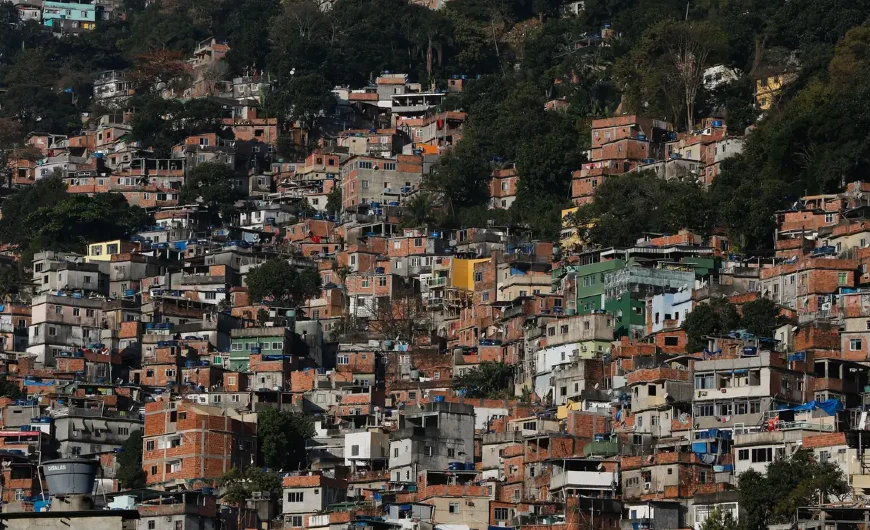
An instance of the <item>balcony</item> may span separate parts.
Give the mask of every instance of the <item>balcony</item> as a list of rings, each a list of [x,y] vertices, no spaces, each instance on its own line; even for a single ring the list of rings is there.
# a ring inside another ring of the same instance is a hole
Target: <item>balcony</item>
[[[430,289],[440,287],[446,287],[448,283],[449,278],[445,277],[437,277],[435,278],[428,278],[427,284]]]
[[[613,472],[603,471],[568,471],[556,474],[553,474],[550,481],[550,490],[555,490],[561,488],[590,489],[610,489],[616,486],[615,476]]]

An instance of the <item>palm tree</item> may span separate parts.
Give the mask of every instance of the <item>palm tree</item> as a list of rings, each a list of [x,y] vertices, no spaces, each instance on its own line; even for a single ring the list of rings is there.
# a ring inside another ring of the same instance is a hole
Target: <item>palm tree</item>
[[[404,205],[402,220],[402,225],[406,227],[422,227],[434,222],[435,218],[432,211],[435,207],[434,201],[431,195],[422,193],[418,193],[407,201]]]

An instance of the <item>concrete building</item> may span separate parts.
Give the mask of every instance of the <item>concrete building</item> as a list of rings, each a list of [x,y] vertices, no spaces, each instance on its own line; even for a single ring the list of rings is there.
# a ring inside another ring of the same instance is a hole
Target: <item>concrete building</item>
[[[475,415],[474,406],[443,402],[432,402],[420,406],[406,407],[404,416],[400,416],[398,430],[391,433],[389,466],[391,481],[399,483],[415,483],[420,472],[424,470],[447,470],[451,462],[472,462],[474,453],[474,427]]]

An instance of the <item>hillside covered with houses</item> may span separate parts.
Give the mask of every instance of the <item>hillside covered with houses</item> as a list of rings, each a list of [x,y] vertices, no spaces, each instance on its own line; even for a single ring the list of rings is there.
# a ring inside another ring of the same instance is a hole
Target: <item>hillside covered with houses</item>
[[[73,527],[100,530],[866,530],[870,525],[870,111],[870,1],[631,0],[6,0],[0,11],[0,530]]]

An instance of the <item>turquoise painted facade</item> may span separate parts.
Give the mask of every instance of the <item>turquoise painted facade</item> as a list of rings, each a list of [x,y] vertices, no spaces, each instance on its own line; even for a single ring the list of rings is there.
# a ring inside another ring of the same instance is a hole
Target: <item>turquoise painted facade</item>
[[[43,21],[44,25],[49,27],[60,26],[61,21],[68,20],[78,23],[78,26],[84,29],[92,29],[95,27],[97,18],[96,6],[92,4],[84,4],[64,2],[45,1],[43,11]]]

